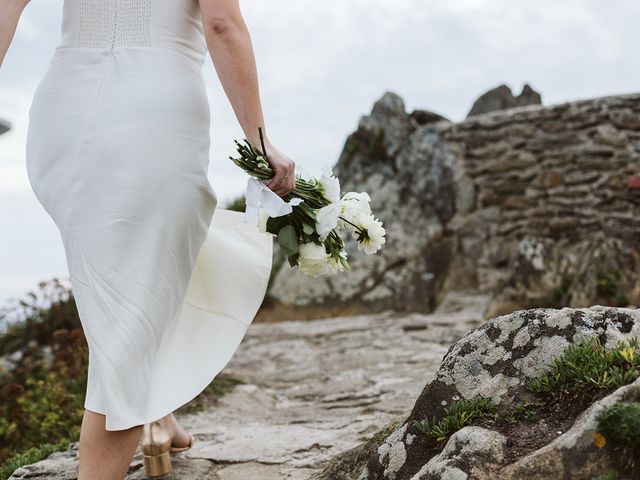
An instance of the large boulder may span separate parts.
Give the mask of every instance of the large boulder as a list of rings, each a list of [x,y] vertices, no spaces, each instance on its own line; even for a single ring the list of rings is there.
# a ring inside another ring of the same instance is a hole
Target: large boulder
[[[343,191],[368,191],[374,213],[385,225],[387,242],[376,255],[358,253],[353,239],[346,240],[352,271],[326,277],[310,278],[285,263],[275,273],[269,292],[269,306],[258,315],[281,319],[376,312],[388,309],[429,312],[439,304],[445,292],[458,289],[476,289],[495,297],[484,318],[489,318],[518,309],[594,305],[627,306],[640,304],[640,217],[636,214],[640,205],[640,94],[607,97],[546,107],[538,106],[485,113],[455,124],[429,112],[406,112],[402,98],[388,91],[375,104],[370,114],[361,118],[357,130],[348,137],[334,173],[339,177]]]
[[[446,407],[456,400],[483,397],[502,407],[511,407],[522,401],[535,401],[535,395],[525,387],[531,379],[551,370],[554,358],[560,356],[567,346],[595,336],[606,349],[612,348],[620,341],[640,336],[640,310],[599,306],[587,308],[537,309],[516,311],[493,319],[474,329],[448,349],[434,378],[426,385],[405,421],[385,439],[370,457],[358,480],[428,480],[440,478],[495,478],[495,470],[500,468],[500,479],[537,478],[543,479],[586,478],[565,474],[573,466],[582,465],[576,472],[592,472],[607,467],[607,455],[597,455],[599,449],[593,443],[596,413],[604,407],[627,398],[635,391],[640,399],[640,378],[633,384],[624,386],[593,405],[563,432],[538,431],[539,435],[557,434],[553,441],[505,467],[504,449],[506,440],[500,433],[478,427],[464,428],[450,437],[441,453],[416,440],[422,433],[412,424],[425,418],[439,420],[444,417]]]
[[[514,96],[510,88],[503,84],[488,91],[479,97],[474,103],[467,116],[468,117],[500,110],[504,110],[523,106],[536,105],[542,105],[541,95],[528,84],[525,84],[520,95]]]
[[[343,315],[394,308],[416,311],[431,311],[437,305],[453,254],[454,244],[443,228],[455,213],[456,198],[454,163],[455,156],[441,141],[436,130],[417,136],[416,131],[426,128],[417,122],[425,122],[429,125],[448,124],[446,120],[429,121],[425,113],[407,114],[402,98],[388,91],[375,105],[370,115],[362,117],[357,131],[349,136],[334,173],[340,179],[342,191],[368,191],[372,197],[371,208],[387,229],[386,242],[380,254],[368,255],[356,251],[355,240],[345,237],[347,250],[350,255],[351,271],[323,278],[310,278],[285,263],[276,274],[269,296],[279,307],[279,318],[325,316],[329,314]]]

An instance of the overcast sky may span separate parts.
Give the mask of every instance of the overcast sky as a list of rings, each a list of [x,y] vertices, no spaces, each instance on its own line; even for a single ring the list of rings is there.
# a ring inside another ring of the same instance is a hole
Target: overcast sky
[[[640,1],[562,0],[334,0],[320,2],[313,0],[241,1],[256,53],[265,121],[272,142],[305,169],[315,173],[324,165],[334,166],[347,135],[354,130],[359,119],[387,89],[403,96],[408,110],[424,107],[456,121],[464,118],[476,96],[504,82],[518,94],[526,81],[542,94],[544,104],[639,91],[640,64],[638,60]],[[0,305],[35,288],[39,280],[68,274],[59,232],[34,197],[26,175],[24,150],[31,98],[59,40],[63,0],[32,0],[26,8],[0,74],[0,117],[13,123],[13,130],[0,138]],[[222,205],[243,192],[247,180],[243,173],[227,157],[235,153],[232,140],[243,136],[209,58],[203,69],[212,113],[210,179]]]

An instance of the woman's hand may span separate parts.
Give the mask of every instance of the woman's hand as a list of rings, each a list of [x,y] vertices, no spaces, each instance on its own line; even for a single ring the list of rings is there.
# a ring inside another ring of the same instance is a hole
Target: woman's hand
[[[284,196],[292,191],[295,187],[295,162],[278,150],[266,139],[264,139],[265,147],[268,161],[274,170],[275,174],[271,181],[267,185],[270,189],[280,196]],[[251,144],[256,148],[262,149],[260,142]]]

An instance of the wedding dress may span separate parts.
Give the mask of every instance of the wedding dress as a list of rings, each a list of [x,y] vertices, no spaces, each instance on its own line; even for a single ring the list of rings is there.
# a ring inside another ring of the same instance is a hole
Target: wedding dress
[[[26,153],[27,174],[34,194],[60,230],[76,305],[89,348],[89,365],[84,408],[106,415],[106,430],[120,430],[154,421],[174,411],[201,393],[233,356],[264,298],[272,263],[272,236],[259,231],[255,224],[243,221],[243,213],[217,208],[217,197],[207,178],[210,141],[210,110],[201,68],[207,53],[198,0],[64,0],[60,42],[35,92],[29,112]]]

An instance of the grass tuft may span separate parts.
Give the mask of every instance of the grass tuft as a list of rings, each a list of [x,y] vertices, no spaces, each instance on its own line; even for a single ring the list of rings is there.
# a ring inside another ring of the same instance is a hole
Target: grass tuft
[[[483,416],[487,413],[494,410],[495,406],[487,399],[483,397],[478,397],[471,399],[464,399],[454,402],[445,409],[445,416],[437,422],[433,416],[431,424],[427,418],[420,421],[414,420],[413,425],[419,430],[436,441],[438,447],[443,447],[453,433],[465,426],[469,425],[476,419]]]
[[[634,381],[640,374],[640,339],[635,336],[625,341],[621,341],[613,348],[606,350],[597,336],[576,344],[570,345],[564,350],[562,355],[555,358],[553,362],[552,370],[533,379],[527,384],[527,388],[537,394],[565,396],[588,393],[594,389],[605,389],[616,388]]]

